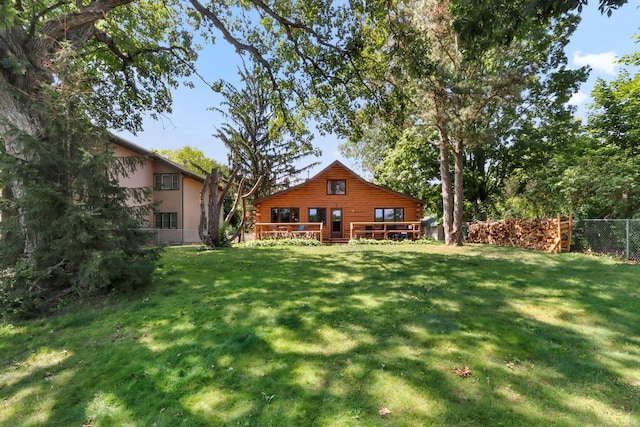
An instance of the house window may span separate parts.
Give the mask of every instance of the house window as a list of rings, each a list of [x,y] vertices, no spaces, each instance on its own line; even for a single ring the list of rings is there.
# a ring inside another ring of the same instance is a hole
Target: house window
[[[299,222],[300,215],[299,214],[299,208],[271,208],[271,223],[284,223]]]
[[[346,180],[327,180],[327,194],[332,195],[345,195],[346,193]]]
[[[177,229],[177,213],[164,213],[158,212],[154,214],[154,227],[161,229]]]
[[[166,173],[164,174],[154,174],[154,190],[179,190],[179,174],[175,173]]]
[[[326,227],[326,208],[309,208],[308,215],[308,222],[320,222],[324,224]]]
[[[404,221],[404,208],[375,208],[374,219],[377,222],[400,222]]]

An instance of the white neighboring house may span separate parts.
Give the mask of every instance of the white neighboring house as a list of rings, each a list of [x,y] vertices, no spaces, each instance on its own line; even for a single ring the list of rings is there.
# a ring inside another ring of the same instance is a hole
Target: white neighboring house
[[[162,244],[182,244],[199,243],[198,227],[200,220],[200,195],[204,181],[203,177],[168,159],[158,154],[112,134],[111,139],[115,157],[143,156],[147,159],[145,163],[127,176],[119,178],[121,186],[128,188],[153,188],[150,201],[158,203],[155,209],[148,219],[149,228],[155,231],[155,243]]]

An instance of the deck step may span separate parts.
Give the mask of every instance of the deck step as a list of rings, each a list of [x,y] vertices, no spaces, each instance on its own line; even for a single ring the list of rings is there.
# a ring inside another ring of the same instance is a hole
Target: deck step
[[[350,241],[349,240],[348,238],[334,238],[330,239],[326,239],[322,242],[329,245],[334,244],[346,244]]]

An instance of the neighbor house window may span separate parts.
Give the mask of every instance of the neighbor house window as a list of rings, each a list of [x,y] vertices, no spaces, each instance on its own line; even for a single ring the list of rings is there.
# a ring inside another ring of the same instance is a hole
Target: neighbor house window
[[[345,195],[346,193],[346,180],[327,180],[327,194],[332,195]]]
[[[154,227],[161,229],[177,229],[177,213],[162,213],[158,212],[154,214]]]
[[[326,208],[309,208],[308,215],[308,222],[320,222],[324,224],[326,227]]]
[[[300,215],[299,214],[299,208],[271,208],[271,223],[282,223],[299,222]]]
[[[164,174],[154,174],[154,190],[179,190],[179,174],[175,173],[166,173]]]
[[[404,208],[376,208],[374,214],[374,220],[377,222],[400,222],[404,221]]]

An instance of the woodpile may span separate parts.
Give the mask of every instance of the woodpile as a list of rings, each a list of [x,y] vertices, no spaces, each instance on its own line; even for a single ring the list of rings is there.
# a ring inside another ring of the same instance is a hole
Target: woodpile
[[[564,219],[558,214],[557,219],[532,220],[510,219],[499,221],[476,222],[469,225],[468,229],[467,242],[474,243],[481,243],[497,245],[518,247],[550,252],[570,252],[572,225],[572,216]]]

